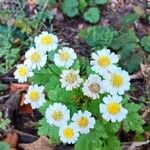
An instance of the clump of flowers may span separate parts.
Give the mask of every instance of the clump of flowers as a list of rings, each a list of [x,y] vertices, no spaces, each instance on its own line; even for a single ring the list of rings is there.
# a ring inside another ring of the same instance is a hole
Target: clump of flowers
[[[118,63],[119,59],[118,55],[105,48],[92,53],[90,62],[83,66],[81,61],[85,62],[86,58],[78,56],[72,48],[68,47],[64,47],[60,44],[56,35],[47,32],[43,32],[34,38],[35,47],[30,48],[25,55],[25,60],[24,64],[19,64],[14,74],[15,78],[21,83],[26,82],[28,78],[31,84],[29,87],[25,96],[25,104],[30,103],[33,109],[39,108],[40,112],[44,115],[43,119],[39,121],[39,129],[38,133],[41,135],[46,135],[50,137],[53,142],[60,142],[71,144],[75,144],[75,149],[79,150],[78,146],[82,147],[87,141],[92,150],[94,150],[101,145],[104,148],[106,140],[110,137],[113,138],[109,140],[118,140],[115,138],[115,134],[120,128],[122,122],[126,131],[128,121],[131,110],[128,107],[127,97],[124,93],[130,89],[130,78],[128,72],[118,67]],[[130,131],[132,127],[128,127]],[[106,146],[105,149],[109,149]]]

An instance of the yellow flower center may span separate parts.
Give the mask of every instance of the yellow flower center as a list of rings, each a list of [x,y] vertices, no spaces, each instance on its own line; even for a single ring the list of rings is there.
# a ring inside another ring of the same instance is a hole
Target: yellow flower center
[[[67,61],[69,58],[69,53],[65,52],[61,52],[59,55],[61,60],[63,61]]]
[[[29,97],[31,101],[35,102],[39,100],[39,95],[38,91],[33,90],[29,93]]]
[[[40,58],[40,54],[38,52],[34,52],[31,56],[31,60],[33,63],[37,63],[38,62]]]
[[[69,128],[65,128],[63,132],[65,138],[70,139],[74,136],[74,130],[72,128],[68,127]]]
[[[121,109],[121,105],[119,103],[115,102],[111,102],[107,105],[107,109],[110,114],[115,115],[119,113]]]
[[[27,76],[28,72],[28,70],[26,66],[22,66],[18,68],[18,72],[19,76],[23,77]]]
[[[70,84],[73,84],[77,78],[77,75],[72,73],[71,73],[67,75],[66,78],[66,82]]]
[[[96,83],[92,83],[89,87],[90,91],[93,93],[99,93],[100,89],[100,85]]]
[[[106,56],[101,56],[98,60],[98,65],[101,67],[105,68],[109,66],[111,62],[109,58]]]
[[[48,45],[49,45],[53,43],[53,39],[50,35],[46,35],[42,37],[41,38],[41,42],[42,44],[47,46]]]
[[[124,78],[120,75],[116,74],[112,74],[111,76],[111,80],[110,78],[112,86],[118,88],[122,86],[124,82],[123,79]]]
[[[78,119],[78,123],[79,127],[83,128],[87,126],[89,123],[88,119],[86,117],[82,117]]]
[[[63,115],[61,111],[54,111],[53,115],[52,115],[54,120],[56,121],[60,121],[63,117]]]

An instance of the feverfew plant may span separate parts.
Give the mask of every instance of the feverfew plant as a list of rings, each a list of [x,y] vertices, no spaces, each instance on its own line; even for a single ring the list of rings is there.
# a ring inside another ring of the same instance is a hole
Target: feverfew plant
[[[128,73],[117,65],[119,59],[118,55],[105,48],[92,53],[90,61],[77,55],[73,49],[69,47],[63,47],[59,42],[57,36],[47,32],[42,32],[39,36],[35,37],[35,48],[30,48],[25,55],[25,63],[17,66],[17,69],[14,74],[18,82],[26,82],[28,80],[31,84],[29,87],[25,96],[25,104],[30,103],[33,109],[39,108],[39,111],[42,113],[43,117],[38,123],[38,134],[48,136],[53,144],[54,143],[75,144],[75,150],[79,150],[83,149],[83,144],[85,150],[106,149],[110,150],[114,148],[120,150],[120,142],[116,134],[119,131],[125,130],[127,132],[131,130],[139,133],[143,132],[142,126],[143,122],[138,113],[140,106],[133,103],[129,103],[129,97],[124,93],[130,89],[130,78]],[[87,62],[85,66],[81,65],[83,62]]]

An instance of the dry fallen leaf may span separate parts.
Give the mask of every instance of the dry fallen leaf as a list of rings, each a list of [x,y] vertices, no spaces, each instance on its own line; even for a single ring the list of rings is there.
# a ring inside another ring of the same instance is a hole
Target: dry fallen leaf
[[[28,4],[33,7],[36,6],[37,2],[37,0],[28,0]]]
[[[16,132],[12,132],[14,133],[8,133],[5,139],[4,138],[4,142],[8,144],[11,148],[15,149],[17,147],[18,141],[18,136]]]
[[[54,147],[56,146],[52,145],[51,145],[47,142],[49,141],[47,137],[43,136],[42,135],[39,139],[32,143],[28,144],[19,144],[19,147],[25,150],[54,150]]]
[[[30,104],[25,105],[24,103],[25,97],[23,93],[20,103],[19,108],[19,113],[22,114],[32,114],[33,112],[33,110]]]
[[[22,92],[26,90],[29,86],[28,84],[24,84],[12,83],[10,86],[10,92],[16,92],[17,91]]]

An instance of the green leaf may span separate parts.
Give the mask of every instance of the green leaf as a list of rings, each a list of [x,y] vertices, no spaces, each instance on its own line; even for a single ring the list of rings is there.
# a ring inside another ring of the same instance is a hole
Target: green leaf
[[[0,66],[0,74],[2,74],[6,73],[5,64],[6,63],[1,63]]]
[[[113,50],[118,51],[121,56],[121,58],[120,65],[126,70],[130,73],[134,73],[133,72],[138,70],[140,65],[143,61],[143,59],[138,53],[134,53],[134,48],[135,50],[138,40],[138,39],[135,34],[135,32],[131,30],[127,30],[126,32],[122,32],[118,35],[114,36],[116,37],[112,40],[112,42],[111,46]]]
[[[126,103],[125,107],[126,107],[128,111],[132,113],[133,112],[134,113],[139,111],[142,107],[141,105],[138,105],[132,102],[133,103]]]
[[[60,129],[56,128],[58,127],[52,126],[47,123],[45,118],[44,118],[40,120],[39,119],[38,126],[39,124],[38,131],[38,135],[43,136],[48,136],[53,143],[60,143],[59,135],[58,134],[58,130]]]
[[[78,1],[76,0],[64,0],[62,4],[62,9],[63,13],[70,17],[73,17],[77,15],[78,13]]]
[[[58,86],[54,89],[56,90],[49,90],[47,93],[47,95],[50,100],[55,102],[59,100],[59,96],[60,88]]]
[[[9,55],[8,53],[5,57],[5,61],[6,59],[5,63],[9,71],[10,68],[11,70],[12,65],[16,62],[19,57],[19,53],[20,49],[18,48],[14,48],[10,50],[9,51]]]
[[[143,123],[143,121],[140,115],[136,113],[128,113],[128,114],[125,119],[124,122],[123,127],[126,132],[133,131],[137,132],[138,133],[143,133],[143,131],[144,131],[142,127]]]
[[[50,64],[46,70],[46,68],[42,68],[39,72],[39,70],[37,70],[34,72],[34,76],[30,78],[29,77],[29,81],[34,83],[35,84],[44,85],[46,87],[46,91],[50,89],[56,88],[54,87],[57,85],[59,85],[59,76],[61,72],[60,68],[59,68],[55,65],[54,64]]]
[[[84,18],[85,20],[90,22],[91,23],[97,23],[99,21],[100,17],[100,12],[98,8],[96,7],[92,7],[88,9],[84,14]]]
[[[70,108],[71,115],[77,111],[77,107],[75,101],[75,97],[79,97],[81,95],[81,91],[78,90],[78,89],[70,91],[65,91],[67,90],[60,88],[58,85],[54,90],[50,90],[46,93],[49,95],[47,95],[51,102],[59,102],[66,105],[68,108],[69,110]]]
[[[147,60],[150,64],[150,53],[147,57]]]
[[[127,132],[131,131],[129,130],[137,132],[138,133],[142,133],[144,131],[142,127],[143,123],[142,117],[138,114],[139,109],[140,111],[141,106],[133,103],[127,103],[125,106],[125,107],[128,111],[128,113],[124,121],[123,122],[123,127],[126,132]]]
[[[96,123],[94,129],[91,130],[90,133],[89,133],[85,135],[81,135],[75,145],[75,150],[82,150],[84,144],[84,149],[87,150],[97,150],[101,149],[108,150],[114,150],[114,146],[115,148],[115,150],[119,150],[121,149],[119,140],[115,137],[115,133],[119,130],[120,126],[120,123],[116,123],[112,124],[108,122],[98,120],[100,121],[96,121]]]
[[[134,54],[129,57],[125,59],[120,63],[122,67],[130,73],[132,73],[138,70],[140,66],[140,65],[143,61],[143,57],[137,54]]]
[[[83,144],[84,146],[84,150],[98,150],[102,148],[102,141],[98,138],[96,138],[98,137],[94,135],[96,134],[92,134],[90,133],[86,135],[81,135],[75,145],[75,150],[83,150]]]
[[[29,77],[29,81],[35,84],[44,85],[48,82],[49,82],[50,78],[50,75],[52,75],[51,71],[48,69],[42,68],[39,72],[38,70],[34,72],[34,76],[30,78]]]
[[[144,48],[145,51],[149,53],[150,53],[150,34],[146,36],[144,36],[141,40],[141,44]]]
[[[107,0],[91,0],[89,1],[93,4],[105,4],[109,1]]]
[[[122,50],[120,51],[119,52],[120,56],[121,54],[121,61],[126,61],[126,59],[132,56],[132,53],[134,49],[135,45],[135,43],[130,43],[132,44],[126,44]]]
[[[136,13],[133,13],[129,14],[125,16],[123,16],[120,20],[123,26],[125,26],[132,25],[135,21],[139,19],[139,15]]]
[[[104,125],[108,134],[113,134],[117,133],[120,127],[120,123],[118,122],[116,122],[114,123],[103,120],[102,122]]]
[[[76,70],[80,70],[80,61],[78,60],[76,60],[72,67],[72,69]]]
[[[8,9],[3,10],[1,7],[0,12],[0,18],[1,22],[6,22],[7,24],[7,22],[11,17],[11,11],[12,10]],[[0,0],[0,2],[1,2],[1,1]]]
[[[134,47],[135,49],[136,43],[137,41],[138,43],[138,38],[136,36],[134,31],[130,30],[129,30],[125,32],[123,32],[119,35],[116,35],[114,39],[112,41],[111,46],[114,50],[118,50],[125,49],[123,50],[133,51]]]
[[[111,28],[100,26],[92,26],[94,27],[89,27],[85,29],[81,30],[80,29],[79,36],[79,37],[83,39],[90,47],[99,47],[103,48],[105,47],[109,47],[111,43],[113,38],[115,37],[113,36],[117,33]]]
[[[91,132],[94,132],[97,137],[104,138],[108,138],[108,134],[110,133],[107,133],[107,129],[104,123],[103,122],[98,120],[98,122],[97,120],[94,128]],[[100,133],[102,134],[99,134]]]
[[[48,108],[51,103],[48,99],[39,109],[40,113],[44,116],[47,108]]]
[[[48,5],[54,5],[56,2],[56,0],[38,0],[38,4],[43,7],[46,2],[48,2]]]
[[[76,143],[74,148],[76,149],[74,150],[83,150],[83,144],[84,146],[84,150],[90,150],[88,144],[88,140],[86,136],[87,135],[80,135],[80,136]]]
[[[95,100],[90,102],[88,107],[87,110],[89,111],[94,115],[99,115],[100,113],[99,108],[100,100]]]
[[[57,52],[53,51],[49,51],[51,52],[48,52],[48,60],[49,60],[53,62],[54,56],[54,54]]]
[[[79,0],[79,8],[81,12],[83,12],[85,8],[86,8],[88,4],[87,5],[87,0]]]
[[[0,142],[0,149],[3,150],[10,150],[10,149],[9,145],[3,142]]]
[[[54,64],[52,64],[48,65],[48,67],[49,69],[53,75],[59,76],[61,72],[61,69]]]
[[[60,85],[59,77],[55,75],[51,75],[49,78],[49,79],[45,85],[45,91],[47,92],[51,90],[54,90],[57,86],[61,86]]]
[[[112,135],[110,135],[107,140],[103,148],[103,150],[115,150],[113,149],[117,150],[121,150],[121,144],[119,140],[118,140],[116,136]]]
[[[48,4],[51,5],[52,5],[56,4],[56,0],[48,0]]]

